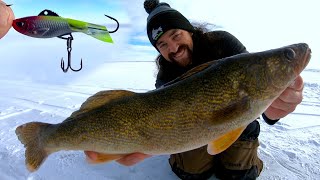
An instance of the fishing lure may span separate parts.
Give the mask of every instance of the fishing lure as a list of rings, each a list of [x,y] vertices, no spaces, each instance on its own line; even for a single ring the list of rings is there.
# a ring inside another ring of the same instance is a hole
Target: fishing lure
[[[37,16],[32,16],[20,18],[13,21],[13,27],[16,31],[20,33],[31,37],[40,38],[48,38],[57,37],[62,39],[67,40],[68,62],[67,68],[64,68],[64,62],[62,57],[61,62],[61,67],[63,72],[67,72],[69,68],[73,71],[80,71],[82,68],[82,60],[81,58],[80,69],[75,70],[71,66],[71,52],[72,48],[71,45],[73,38],[71,33],[76,32],[81,32],[100,40],[104,42],[114,43],[109,33],[113,33],[117,31],[119,27],[119,23],[116,19],[106,15],[105,16],[115,21],[116,21],[117,25],[116,29],[112,31],[108,31],[106,27],[104,26],[67,18],[61,17],[53,11],[45,9]],[[67,35],[69,37],[63,37]]]

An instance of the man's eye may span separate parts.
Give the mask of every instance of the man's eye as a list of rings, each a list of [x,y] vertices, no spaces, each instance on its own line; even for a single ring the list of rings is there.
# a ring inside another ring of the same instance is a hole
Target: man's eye
[[[165,48],[166,46],[166,44],[160,44],[159,47],[161,49]]]
[[[178,34],[175,34],[173,38],[176,39],[178,39],[180,37],[180,33],[176,33]]]

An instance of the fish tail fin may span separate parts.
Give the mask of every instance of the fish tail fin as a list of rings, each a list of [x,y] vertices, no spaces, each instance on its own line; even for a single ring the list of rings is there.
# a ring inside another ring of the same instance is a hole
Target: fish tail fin
[[[86,31],[84,31],[84,33],[95,38],[105,42],[113,43],[113,41],[109,33],[109,32],[105,26],[96,25],[94,24],[88,23],[88,30]]]
[[[26,149],[25,153],[26,163],[27,169],[31,172],[36,171],[48,156],[49,154],[45,149],[42,142],[41,141],[41,133],[43,129],[50,125],[50,124],[46,123],[36,122],[32,122],[20,126],[16,128],[16,134],[21,143],[24,144],[24,145]]]
[[[67,21],[71,30],[73,31],[80,32],[84,33],[95,38],[105,42],[113,43],[113,41],[109,33],[109,32],[105,26],[89,23],[82,21],[66,18],[65,18]]]

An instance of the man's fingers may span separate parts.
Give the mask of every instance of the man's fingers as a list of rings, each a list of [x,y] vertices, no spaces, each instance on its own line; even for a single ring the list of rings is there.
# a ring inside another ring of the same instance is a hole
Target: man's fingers
[[[279,98],[277,99],[272,103],[270,107],[272,107],[273,110],[278,109],[280,112],[280,110],[285,112],[289,113],[294,111],[298,103],[293,103],[285,102]]]
[[[277,102],[277,104],[281,104],[281,102],[283,103],[300,104],[302,102],[303,96],[303,92],[301,91],[297,91],[293,89],[289,88],[287,88],[274,102]]]
[[[130,166],[135,164],[149,157],[151,157],[151,155],[147,155],[142,153],[132,153],[134,154],[130,154],[116,161],[119,163],[126,166]]]
[[[14,16],[13,12],[10,7],[7,7],[7,6],[4,2],[0,1],[0,39],[8,32],[12,25],[12,22],[14,18]]]
[[[303,91],[304,83],[302,77],[299,75],[289,87],[285,89],[285,91],[280,95],[278,99],[280,99],[285,103],[299,104],[302,102],[303,96]],[[280,103],[279,101],[278,104]]]
[[[304,86],[304,83],[302,77],[299,75],[289,87],[289,88],[293,89],[297,91],[302,91]]]
[[[286,116],[287,114],[288,116],[288,112],[280,109],[276,108],[270,106],[265,112],[264,112],[267,117],[272,120],[274,120],[282,118]]]

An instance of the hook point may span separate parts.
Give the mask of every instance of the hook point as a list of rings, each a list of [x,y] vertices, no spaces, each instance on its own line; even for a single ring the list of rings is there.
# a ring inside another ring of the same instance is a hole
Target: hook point
[[[118,20],[108,15],[104,14],[105,16],[113,20],[117,23],[117,26],[115,30],[111,31],[109,31],[109,33],[113,33],[117,31],[119,28],[119,24]]]

